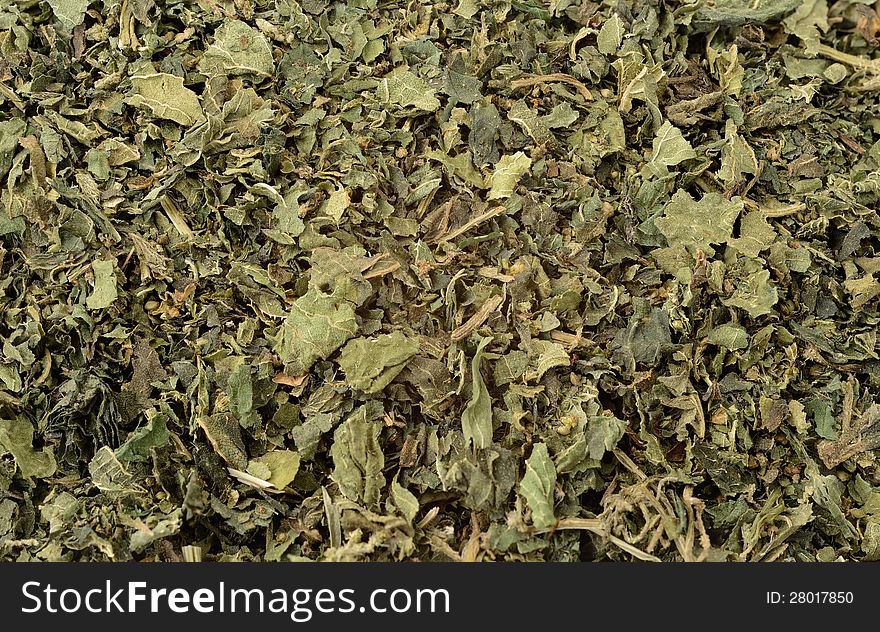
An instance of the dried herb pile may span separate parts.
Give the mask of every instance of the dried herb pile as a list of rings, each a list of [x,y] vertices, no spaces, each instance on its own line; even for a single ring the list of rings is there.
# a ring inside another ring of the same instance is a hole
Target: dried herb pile
[[[878,299],[880,263],[880,21],[874,4],[852,0],[579,1],[545,0],[418,2],[296,0],[9,0],[0,11],[0,558],[7,560],[880,560]]]

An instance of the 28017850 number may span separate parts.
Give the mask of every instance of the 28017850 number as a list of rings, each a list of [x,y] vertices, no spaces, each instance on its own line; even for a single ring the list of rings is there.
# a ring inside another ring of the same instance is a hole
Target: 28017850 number
[[[851,592],[840,591],[836,592],[828,591],[799,591],[789,593],[788,603],[793,604],[852,604],[854,599],[854,594]]]

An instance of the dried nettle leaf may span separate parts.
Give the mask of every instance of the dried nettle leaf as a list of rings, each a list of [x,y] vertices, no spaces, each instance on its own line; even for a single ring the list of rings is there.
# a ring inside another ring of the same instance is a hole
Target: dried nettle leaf
[[[287,316],[281,327],[275,346],[275,350],[292,374],[301,374],[308,370],[317,359],[325,359],[329,356],[357,333],[358,327],[353,307],[351,303],[334,295],[328,295],[315,288],[310,288],[308,292],[293,303]]]
[[[486,346],[492,341],[492,337],[484,337],[480,342],[471,363],[472,382],[471,387],[472,391],[471,398],[462,414],[462,428],[466,442],[470,443],[477,449],[490,447],[492,440],[492,413],[491,398],[482,376],[480,367],[482,355]]]
[[[245,469],[247,462],[247,454],[240,427],[234,417],[227,413],[216,413],[218,414],[200,416],[196,421],[198,425],[202,430],[216,452],[226,463],[237,469]]]
[[[341,424],[334,433],[331,451],[334,467],[332,477],[345,497],[355,502],[363,503],[368,508],[377,507],[380,500],[381,491],[386,481],[383,471],[385,461],[384,454],[378,440],[382,427],[382,422],[368,420],[365,407],[361,407]]]
[[[490,188],[487,199],[491,200],[509,197],[522,176],[530,170],[532,160],[522,152],[516,152],[515,154],[503,156],[497,163],[493,172],[486,180]]]
[[[408,360],[418,353],[419,347],[418,341],[407,337],[400,331],[373,338],[356,338],[348,342],[342,350],[338,361],[345,374],[346,383],[352,387],[369,394],[381,392],[404,368]]]
[[[391,485],[391,491],[394,504],[407,520],[410,522],[415,518],[418,512],[420,504],[416,496],[397,481],[396,476]]]
[[[436,92],[424,80],[405,68],[398,68],[387,75],[380,84],[378,91],[380,99],[403,107],[411,107],[428,112],[435,112],[440,106],[440,102],[436,96]]]
[[[66,29],[71,30],[83,22],[90,0],[48,0],[48,3],[56,17]]]
[[[273,450],[262,456],[252,459],[248,465],[248,471],[250,471],[252,465],[256,463],[265,466],[268,470],[268,476],[264,478],[277,489],[282,489],[291,483],[295,478],[299,470],[300,462],[300,457],[297,452],[289,450]]]
[[[625,31],[623,22],[617,13],[614,13],[609,19],[604,22],[598,34],[597,40],[599,52],[606,55],[615,53],[621,45]]]
[[[715,251],[710,244],[725,244],[732,235],[734,223],[743,209],[743,201],[738,197],[734,197],[729,200],[717,193],[706,194],[698,201],[694,200],[687,191],[679,189],[665,207],[662,217],[655,220],[655,224],[666,238],[670,246],[684,246],[693,254],[699,249],[711,257]]]
[[[531,455],[525,465],[525,473],[519,484],[519,492],[525,499],[532,514],[532,523],[537,529],[547,528],[555,522],[554,509],[555,489],[557,473],[545,443],[538,443],[533,447]]]
[[[755,318],[770,313],[778,301],[778,291],[770,282],[770,272],[754,260],[749,260],[743,263],[739,271],[738,280],[736,287],[731,297],[722,301],[724,305],[745,309],[751,317]]]
[[[650,171],[659,176],[668,173],[668,167],[676,165],[682,162],[697,157],[696,153],[680,130],[667,121],[657,131],[653,144],[651,159],[647,166]]]
[[[725,128],[725,144],[721,153],[721,166],[717,175],[728,185],[739,181],[743,174],[749,174],[754,175],[758,173],[759,167],[757,158],[752,148],[743,136],[738,133],[735,124],[729,120]]]
[[[742,219],[740,223],[740,236],[734,239],[729,240],[729,244],[744,255],[755,258],[764,250],[773,245],[777,236],[776,232],[768,222],[765,213],[758,211],[749,211]]]
[[[264,35],[241,20],[227,20],[215,31],[213,43],[207,49],[199,62],[199,70],[207,74],[236,75],[248,74],[269,77],[275,72],[275,66],[271,46]]]
[[[197,94],[185,86],[183,78],[172,74],[151,71],[147,68],[144,72],[130,76],[131,88],[125,102],[136,107],[146,108],[157,118],[170,120],[187,127],[206,120]]]
[[[34,427],[25,417],[17,417],[13,419],[0,419],[0,445],[6,453],[12,454],[16,464],[22,475],[26,477],[47,478],[55,474],[57,468],[55,458],[51,448],[47,447],[37,450],[33,447]]]
[[[148,417],[148,422],[131,433],[126,441],[116,449],[115,454],[120,461],[127,461],[144,462],[150,459],[150,449],[166,445],[172,435],[167,427],[167,416],[161,413],[152,412]]]
[[[117,282],[115,270],[115,262],[111,260],[96,260],[91,263],[94,276],[94,287],[91,293],[86,300],[86,304],[88,308],[94,310],[105,309],[111,306],[118,298]]]

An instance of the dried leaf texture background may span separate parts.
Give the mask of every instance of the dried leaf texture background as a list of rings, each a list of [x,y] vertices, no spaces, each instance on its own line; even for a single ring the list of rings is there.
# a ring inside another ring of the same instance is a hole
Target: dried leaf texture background
[[[8,561],[179,560],[185,551],[204,560],[816,561],[880,559],[880,477],[877,473],[880,291],[880,69],[875,6],[848,0],[624,0],[455,0],[418,3],[314,0],[52,0],[0,2],[0,558]]]

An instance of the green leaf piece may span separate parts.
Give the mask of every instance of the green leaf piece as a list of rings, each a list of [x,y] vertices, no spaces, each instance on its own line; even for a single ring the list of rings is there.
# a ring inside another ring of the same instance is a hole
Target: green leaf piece
[[[55,459],[52,449],[48,447],[37,450],[33,448],[34,427],[24,417],[17,417],[13,419],[0,419],[0,445],[6,453],[12,454],[16,464],[22,475],[27,478],[47,478],[55,474],[57,468]]]
[[[751,211],[744,216],[740,223],[740,237],[730,240],[730,245],[743,254],[752,258],[757,258],[762,251],[773,245],[777,235],[775,230],[767,221],[765,214],[759,211]]]
[[[724,305],[741,308],[747,312],[753,319],[770,313],[778,300],[778,291],[769,283],[770,273],[766,269],[759,269],[750,274],[739,284],[731,297],[722,301]]]
[[[348,193],[343,187],[339,187],[331,194],[326,203],[325,211],[323,211],[339,225],[344,215],[350,204],[350,197]]]
[[[728,121],[725,130],[725,143],[721,153],[721,167],[718,172],[719,178],[728,185],[736,184],[745,174],[754,175],[758,173],[759,167],[757,158],[752,148],[742,135],[737,132],[737,128],[732,121]]]
[[[149,110],[156,118],[170,120],[186,127],[205,121],[205,117],[197,94],[188,88],[184,86],[183,78],[167,73],[148,72],[131,76],[131,89],[126,100],[131,105]]]
[[[680,130],[667,121],[658,130],[653,142],[651,160],[648,164],[649,170],[659,176],[668,172],[667,168],[698,156]]]
[[[94,287],[91,293],[86,299],[86,305],[89,309],[94,310],[106,309],[112,305],[118,297],[117,282],[115,270],[115,262],[111,260],[97,260],[92,262],[92,269],[94,276]]]
[[[598,35],[598,51],[606,56],[617,52],[622,42],[625,31],[623,22],[616,12],[610,18],[603,23]]]
[[[541,119],[548,129],[564,128],[568,128],[580,118],[579,112],[575,111],[566,101],[554,107],[552,111]]]
[[[729,200],[717,193],[709,193],[696,202],[685,190],[678,190],[671,200],[664,208],[663,216],[654,221],[656,226],[666,238],[670,246],[683,245],[693,254],[700,248],[708,257],[715,254],[711,244],[725,244],[732,235],[734,223],[743,209],[743,201],[738,197],[734,197]]]
[[[385,458],[378,440],[382,427],[381,422],[367,420],[366,409],[362,407],[350,416],[335,431],[331,451],[334,467],[332,477],[345,497],[369,508],[377,508],[380,498],[380,493],[386,482],[383,473]]]
[[[817,435],[822,438],[832,440],[838,439],[838,433],[835,428],[837,423],[832,411],[830,404],[825,400],[818,398],[814,398],[807,403],[805,407],[805,413],[813,418]]]
[[[216,30],[213,43],[206,50],[199,63],[199,70],[209,75],[251,75],[266,77],[274,75],[275,67],[271,46],[264,35],[241,20],[227,20]]]
[[[548,528],[555,522],[554,507],[554,496],[557,473],[545,443],[539,443],[533,446],[531,455],[525,465],[525,473],[519,485],[519,491],[525,500],[532,514],[532,522],[536,529]]]
[[[482,82],[477,78],[449,69],[444,79],[443,92],[458,101],[465,104],[471,104],[481,99]]]
[[[251,427],[260,421],[253,408],[254,391],[250,365],[241,362],[233,371],[228,379],[229,408],[240,424],[245,427]]]
[[[251,460],[248,467],[250,468],[251,464],[256,463],[264,466],[268,469],[269,475],[266,479],[277,489],[282,489],[289,485],[294,479],[299,471],[300,461],[300,457],[297,452],[289,450],[273,450],[260,457]]]
[[[489,447],[492,443],[492,435],[493,431],[491,398],[482,376],[480,365],[483,352],[486,346],[492,341],[492,337],[485,337],[480,342],[471,363],[472,383],[472,391],[471,398],[462,414],[462,428],[466,442],[473,445],[474,449],[481,449]]]
[[[602,459],[605,453],[614,449],[623,436],[627,426],[626,422],[610,415],[600,415],[590,418],[586,432],[588,457],[597,461]]]
[[[717,345],[727,350],[734,351],[744,349],[749,346],[749,337],[746,330],[739,326],[726,324],[717,326],[710,331],[708,335],[708,341],[712,344]]]
[[[562,344],[547,340],[533,339],[528,342],[526,349],[529,355],[529,369],[525,371],[523,378],[527,381],[538,381],[551,369],[570,365],[571,359]]]
[[[67,30],[71,30],[83,22],[90,0],[48,0],[48,3],[52,10],[55,16]]]
[[[411,107],[428,112],[433,112],[440,108],[440,102],[436,96],[436,92],[423,80],[405,68],[398,68],[391,72],[383,79],[379,89],[380,96],[390,102],[403,107]]]
[[[171,434],[167,427],[167,417],[161,413],[149,415],[149,421],[144,425],[138,428],[131,433],[126,441],[115,450],[116,457],[121,461],[140,462],[149,461],[151,448],[161,447],[168,444]]]
[[[373,338],[357,338],[348,342],[342,350],[339,357],[339,363],[345,374],[345,382],[353,388],[372,394],[382,391],[404,368],[408,360],[418,353],[419,347],[417,340],[410,339],[399,331]]]
[[[495,169],[486,181],[490,188],[487,199],[492,200],[510,197],[519,180],[531,168],[531,159],[522,152],[516,152],[515,154],[503,156],[496,165]]]
[[[796,10],[781,22],[788,33],[795,35],[803,41],[808,51],[813,51],[819,46],[820,32],[825,32],[829,29],[828,18],[828,5],[826,0],[804,0]]]
[[[283,324],[275,348],[290,373],[299,374],[306,372],[316,360],[327,358],[357,333],[358,326],[352,304],[333,295],[327,295],[312,287],[307,293],[294,302]]]
[[[196,421],[216,453],[229,465],[237,469],[245,469],[247,464],[247,454],[241,432],[241,428],[234,417],[227,413],[215,413],[217,414],[200,416]]]
[[[394,504],[407,520],[411,523],[415,518],[419,509],[419,502],[415,495],[399,483],[396,478],[392,481],[391,488],[391,493]]]

